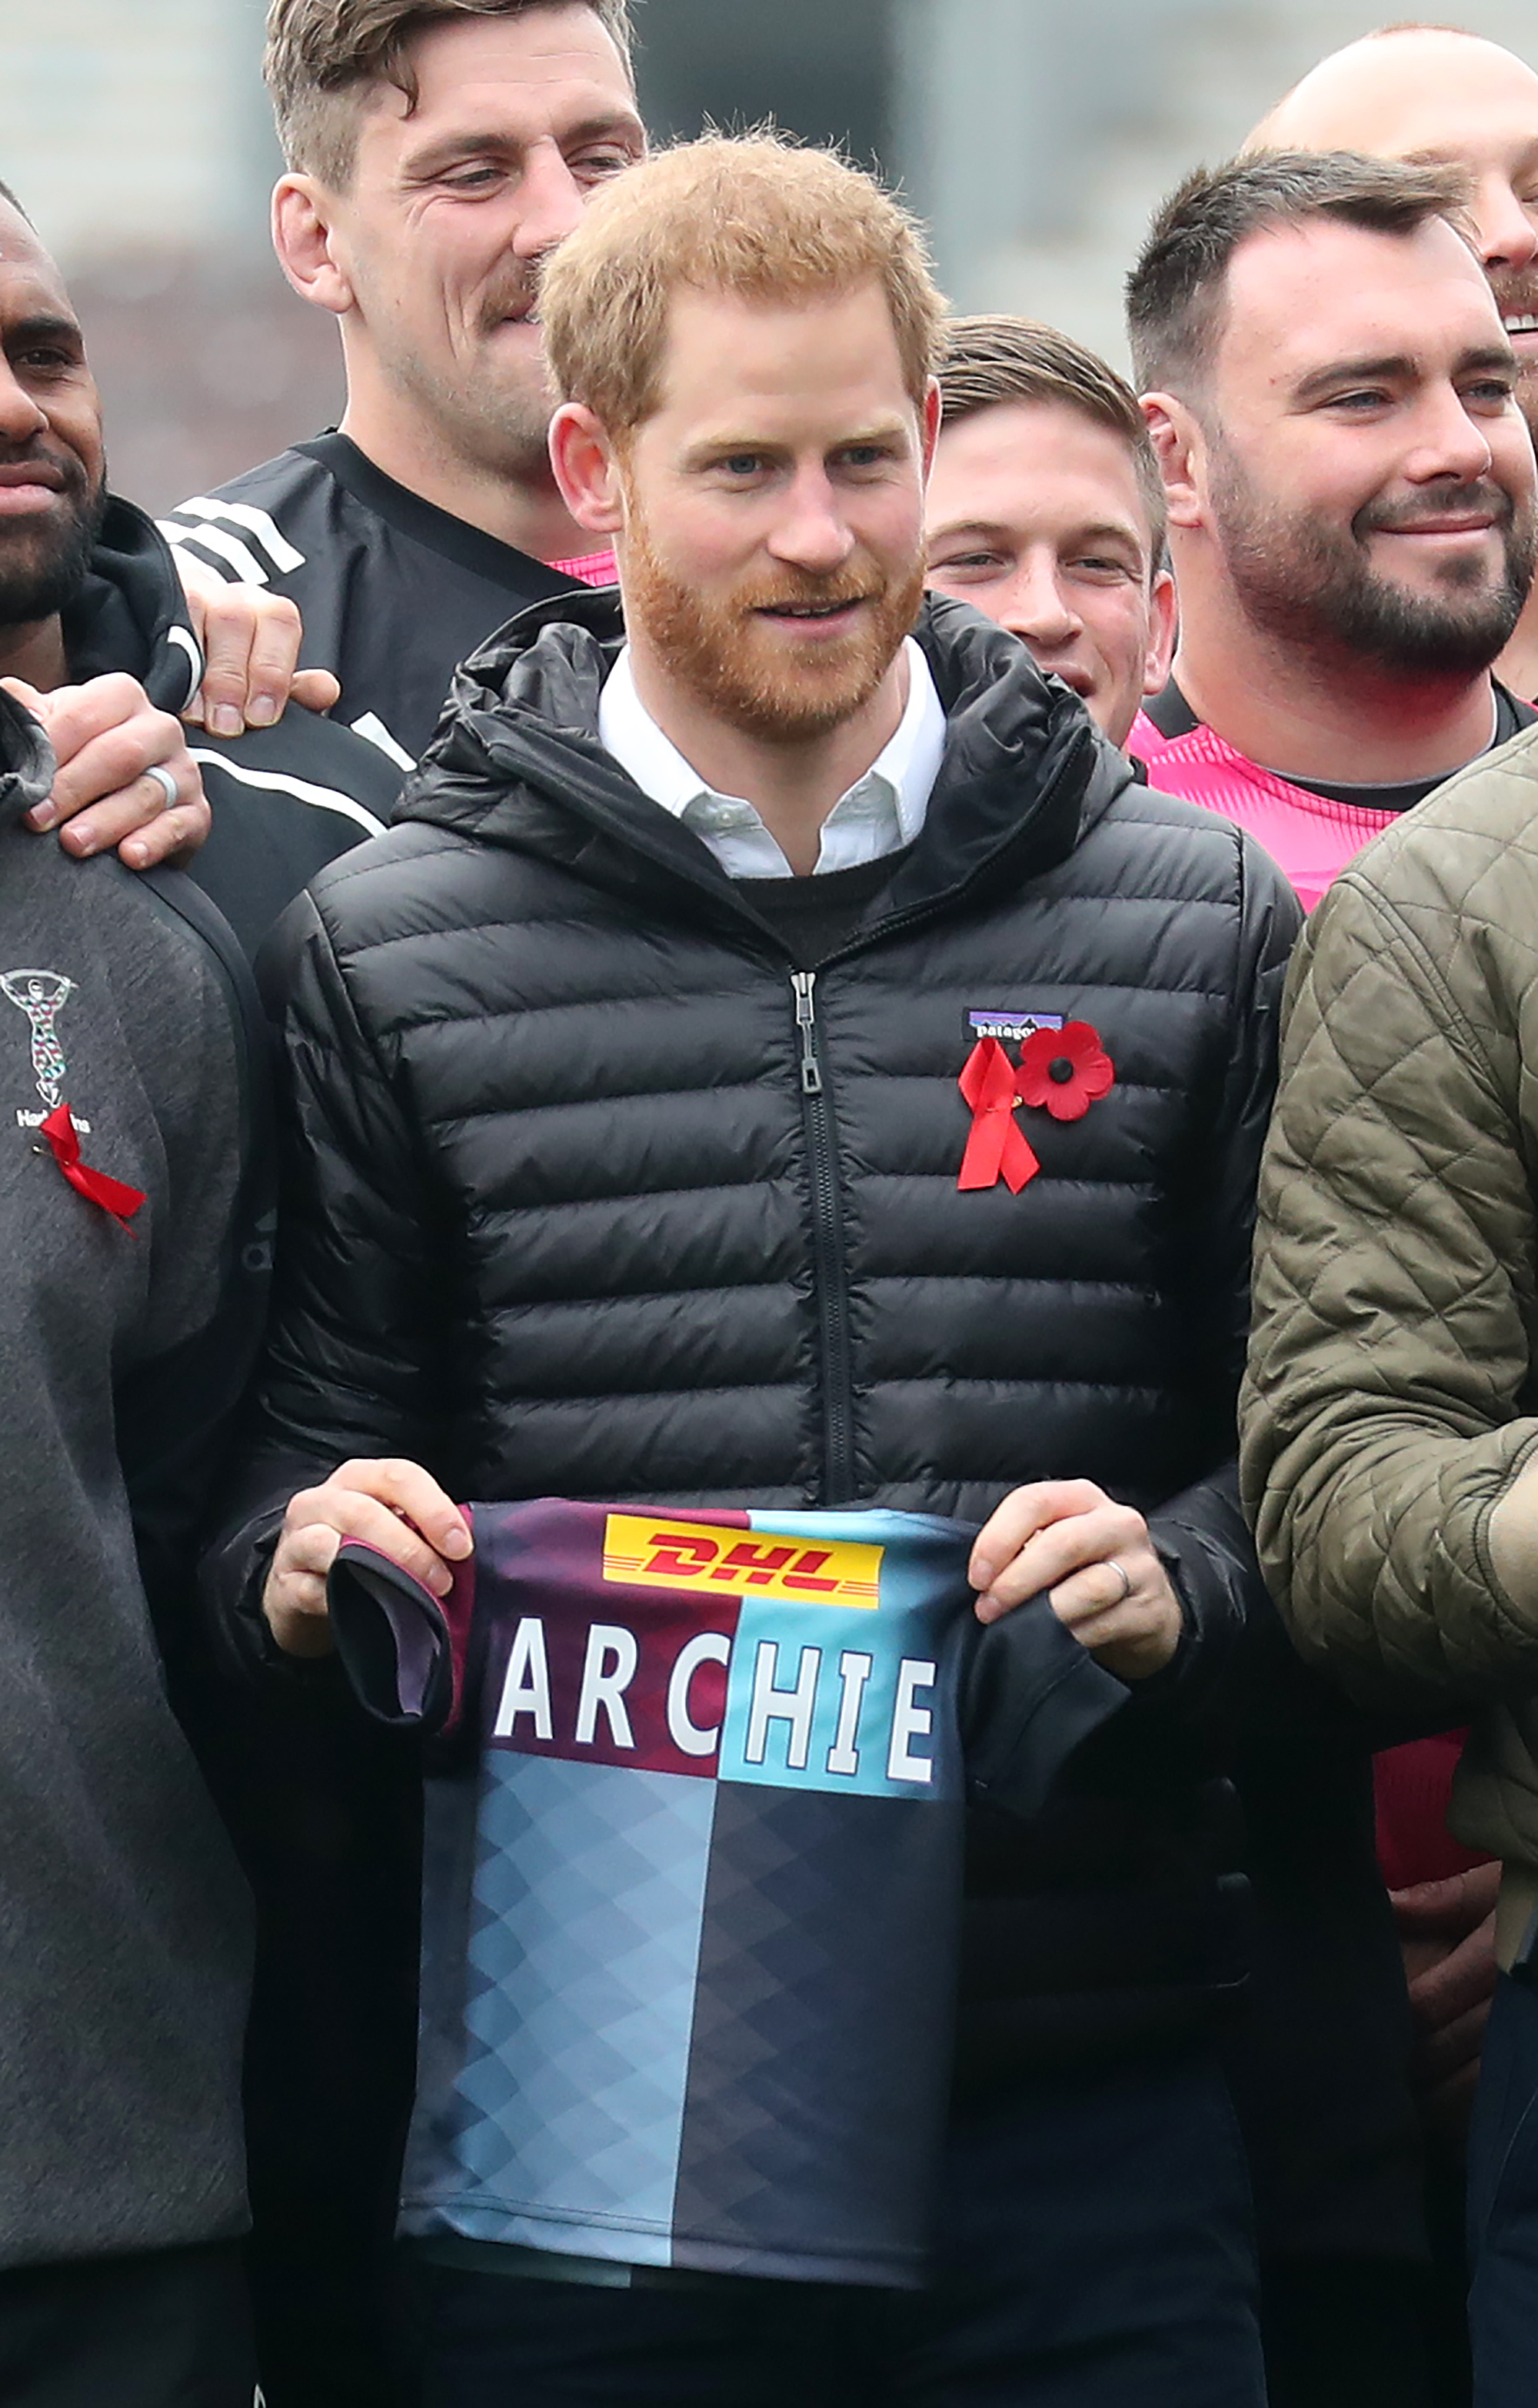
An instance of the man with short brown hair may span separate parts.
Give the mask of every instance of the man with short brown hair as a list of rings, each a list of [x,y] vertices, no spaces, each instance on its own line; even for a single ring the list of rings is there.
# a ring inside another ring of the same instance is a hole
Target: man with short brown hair
[[[1143,698],[1165,683],[1175,639],[1175,589],[1165,564],[1165,504],[1162,480],[1135,394],[1106,363],[1067,336],[1034,321],[1004,315],[951,320],[941,374],[941,423],[927,497],[928,586],[970,603],[1022,638],[1039,663],[1074,689],[1111,742],[1124,746]]]
[[[1349,150],[1373,156],[1455,166],[1468,174],[1467,222],[1518,363],[1517,395],[1531,432],[1538,436],[1538,72],[1498,43],[1452,26],[1402,23],[1380,28],[1324,58],[1280,100],[1247,137],[1244,150]],[[1531,601],[1498,665],[1502,680],[1528,701],[1538,697],[1538,606]]]
[[[604,2024],[589,2075],[543,2079],[518,2042],[568,2030],[570,1940],[595,1928],[581,1898],[555,1885],[531,1925],[511,1856],[470,1832],[482,1776],[431,1783],[432,1864],[464,1863],[463,1890],[429,1875],[428,2018],[402,2220],[425,2290],[434,2400],[755,2408],[875,2397],[1068,2408],[1243,2408],[1263,2397],[1242,2157],[1210,2038],[1215,2002],[1239,1974],[1239,1898],[1203,1739],[1266,1620],[1225,1462],[1245,1304],[1249,1176],[1268,1105],[1270,1031],[1296,911],[1281,880],[1230,826],[1147,792],[1017,642],[923,585],[922,480],[939,407],[930,374],[940,310],[913,223],[869,179],[824,154],[712,139],[641,165],[597,201],[548,270],[541,301],[562,402],[551,436],[557,478],[578,523],[618,543],[625,612],[597,595],[528,613],[463,670],[453,718],[397,827],[295,907],[276,966],[291,1065],[286,1278],[252,1458],[213,1577],[257,1666],[328,1651],[327,1583],[344,1539],[367,1541],[438,1594],[496,1552],[453,1499],[600,1498],[954,1514],[979,1528],[967,1577],[988,1641],[1036,1629],[1118,1684],[1111,1722],[1053,1812],[1020,1820],[977,1795],[951,2140],[934,2188],[934,2286],[905,2294],[847,2248],[843,2155],[812,2145],[771,2185],[748,2115],[711,2164],[711,2216],[692,2215],[677,2115],[655,2107],[659,1988],[687,2032],[709,1969],[676,1928],[671,1809],[640,1815],[669,1902],[624,1966],[584,1956],[583,2010]],[[778,1932],[794,1916],[750,1886],[732,1921],[750,1956],[761,1903]],[[821,2045],[815,1971],[789,2000],[805,2049]],[[781,2241],[744,2243],[737,2206],[769,2197]],[[747,2012],[727,2020],[730,2063],[761,2041]],[[514,1972],[481,1962],[479,1934],[509,1936]]]
[[[1517,362],[1459,221],[1466,182],[1459,171],[1335,155],[1261,153],[1192,175],[1162,207],[1128,282],[1129,333],[1139,384],[1164,476],[1182,626],[1171,683],[1137,724],[1131,743],[1157,783],[1235,818],[1272,852],[1308,907],[1360,845],[1467,762],[1516,732],[1532,715],[1490,673],[1526,600],[1538,540],[1532,448],[1516,399]]]
[[[274,193],[273,236],[284,272],[302,297],[338,319],[349,393],[340,426],[181,506],[164,529],[180,552],[226,576],[270,587],[300,606],[307,660],[335,671],[344,688],[338,715],[409,767],[431,736],[455,664],[522,607],[613,574],[609,548],[593,552],[553,482],[544,437],[551,406],[535,298],[539,265],[578,220],[587,195],[641,152],[622,0],[272,0],[266,62],[288,165]]]

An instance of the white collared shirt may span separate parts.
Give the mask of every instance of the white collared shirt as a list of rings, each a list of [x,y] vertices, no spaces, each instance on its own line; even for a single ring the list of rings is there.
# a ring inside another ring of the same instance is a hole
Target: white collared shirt
[[[598,733],[601,745],[643,792],[704,840],[729,877],[786,878],[792,867],[753,805],[744,799],[722,795],[706,785],[648,712],[637,693],[626,645],[605,681],[599,699]],[[917,643],[905,640],[910,693],[899,726],[866,774],[841,797],[824,824],[815,872],[829,873],[870,862],[913,842],[921,831],[945,746],[947,722],[927,662]]]

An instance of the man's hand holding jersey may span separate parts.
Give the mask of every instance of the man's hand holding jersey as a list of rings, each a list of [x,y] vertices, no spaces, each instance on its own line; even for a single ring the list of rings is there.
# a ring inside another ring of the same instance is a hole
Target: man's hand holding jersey
[[[990,1624],[1039,1594],[1085,1650],[1116,1677],[1128,1682],[1148,1678],[1171,1661],[1185,1627],[1183,1609],[1157,1554],[1142,1514],[1112,1499],[1091,1481],[1039,1482],[1012,1491],[984,1526],[972,1551],[968,1575],[979,1594],[977,1618]]]
[[[470,1532],[454,1504],[424,1469],[403,1458],[346,1461],[321,1485],[296,1493],[288,1505],[264,1593],[263,1609],[277,1643],[287,1654],[313,1658],[333,1650],[327,1613],[326,1577],[344,1540],[356,1540],[386,1555],[436,1595],[446,1595],[453,1582],[453,1567],[473,1552]]]
[[[1157,1672],[1173,1657],[1183,1629],[1183,1612],[1140,1513],[1111,1499],[1091,1482],[1037,1483],[1010,1493],[980,1532],[969,1564],[980,1621],[991,1623],[1043,1591],[1052,1610],[1085,1648],[1117,1677],[1133,1682]],[[390,1556],[437,1595],[448,1593],[455,1565],[472,1553],[471,1534],[451,1498],[422,1467],[401,1459],[347,1461],[321,1485],[295,1494],[287,1509],[264,1593],[264,1611],[278,1644],[287,1653],[313,1657],[330,1652],[325,1579],[344,1539],[355,1539]]]

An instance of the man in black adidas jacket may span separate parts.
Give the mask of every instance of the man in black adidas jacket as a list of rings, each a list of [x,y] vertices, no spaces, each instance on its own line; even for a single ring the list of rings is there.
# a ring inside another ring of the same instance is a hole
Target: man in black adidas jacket
[[[150,519],[107,491],[101,404],[60,276],[20,210],[0,187],[0,669],[50,720],[50,699],[63,688],[108,679],[144,690],[137,708],[152,730],[158,711],[176,749],[170,765],[149,771],[171,810],[193,801],[199,772],[214,820],[193,872],[252,951],[282,908],[323,865],[386,824],[399,786],[398,773],[375,747],[292,703],[276,724],[228,738],[197,731],[188,751],[175,724],[201,685],[204,661],[168,548]],[[135,756],[120,774],[143,767]]]
[[[325,1651],[324,1577],[343,1533],[380,1544],[440,1591],[469,1541],[450,1498],[554,1495],[734,1505],[878,1503],[975,1519],[980,1615],[1055,1612],[1128,1687],[1128,1704],[1036,1823],[973,1813],[953,2128],[933,2290],[918,2302],[763,2283],[670,2283],[469,2242],[423,2264],[436,2401],[775,2401],[788,2396],[1233,2408],[1262,2398],[1242,2168],[1208,2040],[1215,2003],[1239,1978],[1236,1883],[1203,1743],[1273,1631],[1234,1500],[1231,1413],[1246,1325],[1251,1190],[1272,1084],[1275,1012],[1297,908],[1272,866],[1226,823],[1147,792],[1014,641],[956,603],[918,604],[938,304],[907,221],[862,178],[820,154],[711,141],[638,167],[599,198],[549,270],[541,307],[560,390],[552,450],[573,514],[619,540],[627,625],[604,597],[540,605],[473,660],[394,833],[327,872],[284,924],[272,981],[289,1047],[289,1217],[260,1430],[210,1579],[252,1660],[269,1669]]]
[[[275,724],[226,738],[193,728],[187,741],[211,810],[211,833],[187,867],[252,954],[285,905],[329,862],[387,824],[401,785],[399,774],[377,748],[315,713],[291,703]],[[198,684],[201,656],[192,633],[181,584],[164,538],[147,514],[119,497],[104,498],[96,541],[77,591],[59,612],[65,659],[72,681],[124,671],[137,680],[156,708],[179,714]],[[7,631],[0,621],[0,657]]]

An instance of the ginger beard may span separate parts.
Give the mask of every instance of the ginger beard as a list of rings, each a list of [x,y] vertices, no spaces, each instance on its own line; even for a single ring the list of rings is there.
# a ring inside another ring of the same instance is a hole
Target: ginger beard
[[[625,614],[631,629],[642,631],[655,654],[713,717],[761,741],[790,744],[817,738],[853,717],[874,696],[917,616],[926,589],[922,549],[896,582],[869,553],[859,552],[833,576],[819,577],[786,566],[770,578],[762,572],[723,594],[706,591],[673,571],[661,557],[630,476],[622,470],[625,509],[622,553]],[[863,604],[846,637],[818,638],[799,647],[757,615],[769,608],[826,608],[853,600]]]

